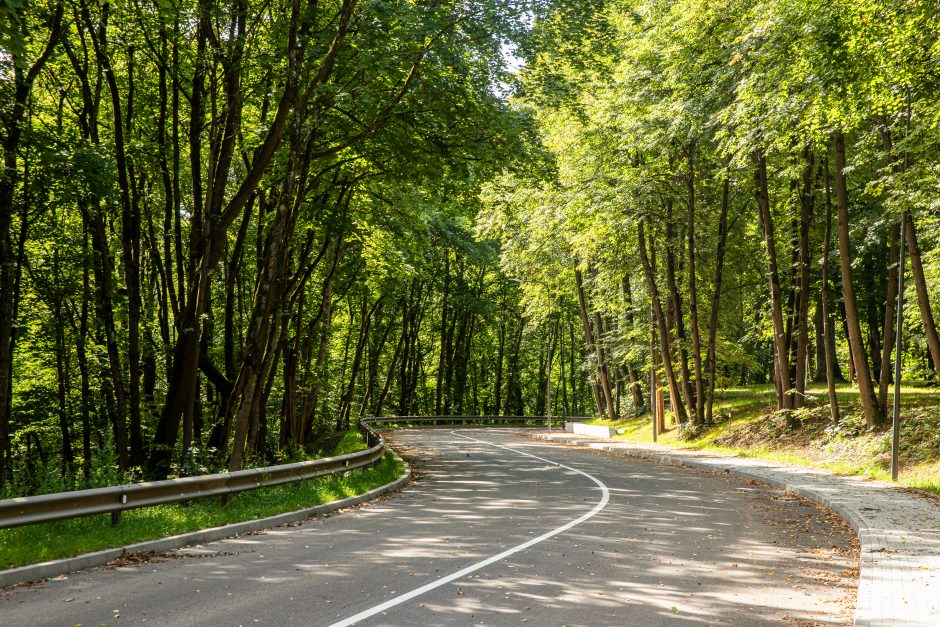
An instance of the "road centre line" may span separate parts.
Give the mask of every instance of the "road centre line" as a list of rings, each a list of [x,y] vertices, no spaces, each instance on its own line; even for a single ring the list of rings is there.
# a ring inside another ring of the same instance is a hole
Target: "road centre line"
[[[450,433],[459,437],[506,450],[566,469],[589,478],[601,489],[602,497],[592,510],[574,520],[521,544],[408,592],[395,597],[334,624],[330,627],[345,627],[359,622],[424,594],[430,591],[468,575],[562,533],[591,518],[604,509],[609,501],[609,489],[605,484],[595,477],[578,469],[509,447],[453,432]]]

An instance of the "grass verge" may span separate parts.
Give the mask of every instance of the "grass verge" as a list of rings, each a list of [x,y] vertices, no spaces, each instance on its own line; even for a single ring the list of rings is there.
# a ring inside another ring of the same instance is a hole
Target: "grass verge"
[[[801,427],[788,430],[784,416],[773,412],[774,394],[772,386],[752,386],[716,391],[715,424],[694,431],[674,425],[667,415],[667,430],[658,436],[657,443],[671,447],[722,453],[831,470],[836,473],[857,475],[890,481],[891,424],[871,429],[864,428],[857,389],[846,384],[838,387],[837,394],[842,420],[834,426],[829,419],[828,398],[825,386],[810,386],[806,408],[798,411]],[[940,389],[923,386],[901,386],[902,399],[899,485],[940,494]],[[590,423],[616,427],[624,430],[616,439],[645,443],[652,443],[652,425],[648,414],[637,418],[614,421],[595,419]]]
[[[122,523],[113,529],[106,514],[0,530],[0,569],[6,569],[184,533],[288,512],[358,495],[395,480],[404,472],[404,464],[388,452],[375,467],[322,477],[302,482],[244,492],[231,497],[224,507],[216,497],[183,504],[162,505],[124,512]],[[365,448],[361,436],[352,429],[336,445],[333,454],[341,455]]]

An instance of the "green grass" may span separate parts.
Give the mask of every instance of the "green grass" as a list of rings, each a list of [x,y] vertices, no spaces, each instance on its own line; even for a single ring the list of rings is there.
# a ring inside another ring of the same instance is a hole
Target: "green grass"
[[[772,386],[753,386],[730,388],[716,392],[716,424],[695,434],[682,433],[667,416],[667,430],[659,435],[657,443],[665,446],[722,453],[831,470],[837,473],[857,475],[890,481],[890,457],[891,433],[888,425],[871,430],[865,428],[862,421],[857,388],[844,384],[836,388],[843,422],[834,427],[829,420],[827,391],[824,385],[810,385],[808,407],[800,412],[802,426],[796,430],[788,430],[782,417],[773,413],[774,393]],[[940,389],[921,385],[907,385],[901,387],[902,417],[899,484],[940,494]],[[652,443],[652,425],[648,415],[637,418],[615,421],[596,419],[590,423],[616,427],[624,430],[616,439],[645,443]]]
[[[0,570],[134,543],[288,512],[360,494],[394,480],[405,471],[402,463],[388,451],[377,466],[372,468],[328,476],[292,484],[243,492],[233,497],[223,506],[218,498],[209,498],[185,504],[165,505],[126,511],[120,525],[112,528],[107,515],[85,517],[10,529],[0,530]],[[332,454],[340,455],[363,449],[365,444],[357,431],[351,429],[337,444]]]

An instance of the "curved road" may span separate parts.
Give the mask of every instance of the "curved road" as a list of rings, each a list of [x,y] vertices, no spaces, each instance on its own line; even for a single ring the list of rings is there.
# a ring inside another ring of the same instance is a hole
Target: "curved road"
[[[0,605],[4,625],[107,625],[150,623],[180,625],[408,625],[469,624],[504,625],[678,625],[851,624],[855,584],[851,531],[831,523],[826,512],[787,494],[728,478],[525,439],[512,430],[435,430],[395,432],[390,439],[414,463],[418,479],[398,494],[354,511],[180,551],[137,564],[94,569],[38,585],[4,591]]]

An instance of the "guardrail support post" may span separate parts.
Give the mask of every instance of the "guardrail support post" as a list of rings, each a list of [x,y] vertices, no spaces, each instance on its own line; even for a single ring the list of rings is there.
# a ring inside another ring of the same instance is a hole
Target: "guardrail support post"
[[[110,512],[110,516],[111,526],[114,527],[120,525],[122,517],[122,510],[118,509]],[[122,493],[119,497],[119,501],[122,505],[126,504],[128,499],[126,494]]]

